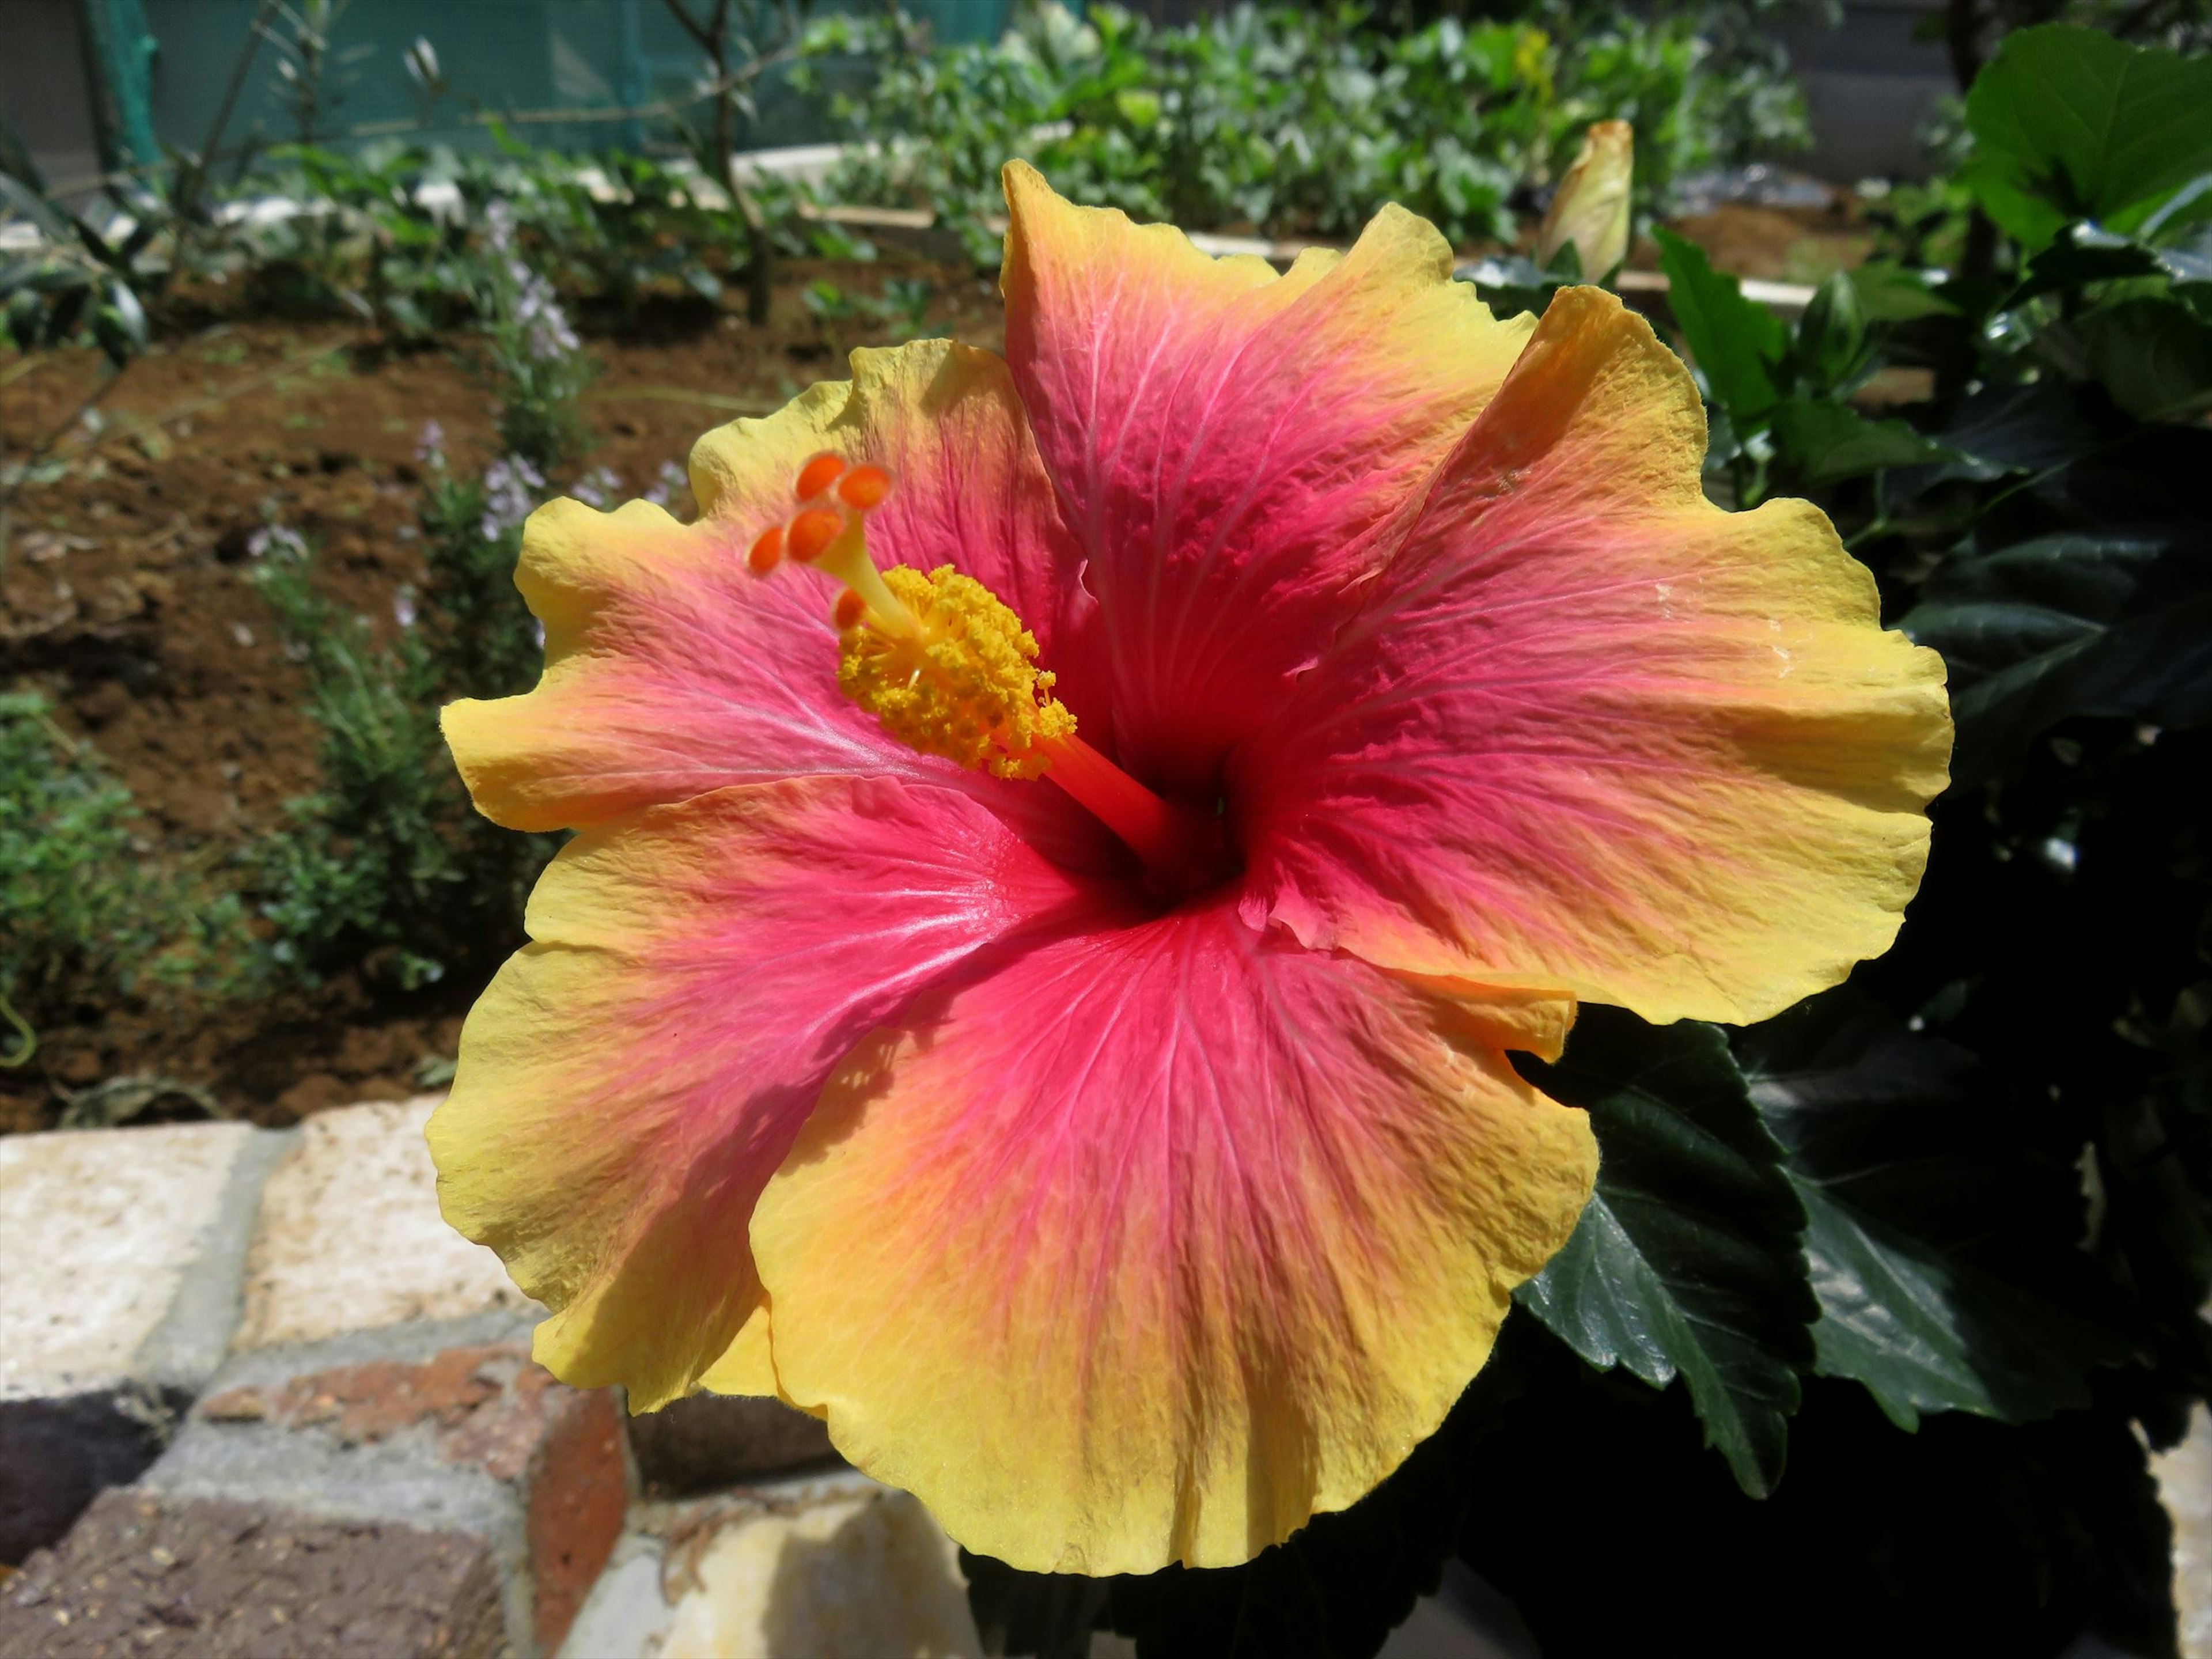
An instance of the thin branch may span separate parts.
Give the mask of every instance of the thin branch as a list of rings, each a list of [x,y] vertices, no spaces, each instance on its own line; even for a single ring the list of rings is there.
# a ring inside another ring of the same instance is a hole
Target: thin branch
[[[246,43],[234,65],[231,77],[193,164],[178,181],[178,189],[171,208],[181,222],[188,222],[232,115],[265,28],[266,20],[277,5],[279,0],[262,0],[249,27]]]
[[[713,40],[703,26],[693,19],[684,0],[664,0],[667,9],[702,52],[711,54],[714,49]]]

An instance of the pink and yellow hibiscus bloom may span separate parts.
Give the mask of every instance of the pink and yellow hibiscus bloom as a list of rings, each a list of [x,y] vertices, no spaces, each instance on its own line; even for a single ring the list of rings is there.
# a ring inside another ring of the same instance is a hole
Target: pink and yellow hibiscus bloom
[[[550,1308],[535,1349],[556,1375],[653,1409],[696,1389],[775,1395],[817,1416],[859,1468],[918,1494],[963,1545],[1024,1568],[1102,1573],[1237,1563],[1373,1488],[1437,1425],[1486,1358],[1512,1292],[1565,1242],[1590,1191],[1598,1155],[1585,1119],[1524,1082],[1506,1052],[1557,1056],[1583,998],[1652,1018],[1760,1019],[1887,947],[1920,877],[1950,738],[1940,659],[1879,626],[1874,581],[1806,502],[1724,513],[1700,493],[1705,422],[1692,381],[1643,321],[1595,289],[1565,290],[1541,319],[1494,319],[1425,221],[1387,208],[1346,254],[1306,253],[1289,270],[1200,255],[1177,231],[1067,204],[1019,163],[1007,169],[1006,356],[939,341],[854,354],[851,377],[702,438],[690,461],[699,520],[556,501],[530,520],[518,580],[546,631],[547,668],[532,692],[447,710],[448,739],[479,808],[516,829],[576,830],[530,900],[529,936],[471,1015],[453,1094],[430,1124],[446,1214]],[[1012,611],[1078,732],[995,770],[921,751],[840,690],[839,671],[884,619],[812,568],[753,574],[747,550],[793,512],[793,478],[824,454],[896,486],[865,515],[874,565],[961,573]]]

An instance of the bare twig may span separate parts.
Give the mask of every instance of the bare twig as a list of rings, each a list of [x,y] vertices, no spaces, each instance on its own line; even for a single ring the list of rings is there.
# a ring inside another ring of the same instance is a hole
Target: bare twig
[[[664,0],[667,9],[696,44],[714,70],[714,83],[721,89],[714,100],[711,176],[716,176],[746,228],[747,319],[757,327],[768,323],[772,296],[774,255],[773,238],[757,201],[738,181],[734,158],[738,116],[737,85],[729,64],[732,42],[730,26],[734,0],[716,0],[711,15],[703,22],[693,16],[685,0]],[[754,52],[749,62],[752,79],[788,46],[787,39],[774,55]]]
[[[234,64],[229,81],[196,158],[179,177],[172,197],[172,211],[179,217],[180,245],[198,202],[264,34],[268,19],[276,9],[279,0],[261,0],[249,25],[246,42]]]

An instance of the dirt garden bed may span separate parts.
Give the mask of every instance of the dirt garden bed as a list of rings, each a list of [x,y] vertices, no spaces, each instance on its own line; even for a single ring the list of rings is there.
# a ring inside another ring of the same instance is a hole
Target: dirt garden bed
[[[318,731],[301,709],[303,676],[277,645],[267,603],[246,578],[249,536],[275,518],[321,543],[320,580],[335,599],[389,630],[399,592],[424,580],[414,531],[419,437],[427,421],[440,422],[456,465],[480,464],[495,454],[490,397],[456,353],[386,351],[361,327],[208,315],[136,363],[101,407],[104,431],[66,442],[67,476],[24,490],[0,594],[0,689],[40,689],[57,703],[57,723],[105,757],[144,810],[144,855],[217,867],[282,822],[284,803],[316,788]],[[452,1056],[461,1017],[480,985],[447,981],[415,994],[396,994],[346,974],[267,1000],[84,1006],[41,1027],[33,1062],[0,1075],[0,1133],[52,1127],[70,1092],[118,1077],[158,1077],[207,1088],[223,1111],[275,1125],[344,1100],[404,1097],[436,1060]],[[805,299],[816,281],[866,296],[896,277],[930,282],[929,330],[996,347],[1002,330],[995,285],[967,268],[885,264],[788,268],[767,330],[700,309],[651,312],[635,331],[592,342],[605,368],[585,404],[599,439],[588,459],[639,494],[704,430],[743,413],[763,413],[837,367],[863,325],[824,319]],[[9,361],[0,396],[9,434],[46,431],[83,399],[100,369],[88,350]]]

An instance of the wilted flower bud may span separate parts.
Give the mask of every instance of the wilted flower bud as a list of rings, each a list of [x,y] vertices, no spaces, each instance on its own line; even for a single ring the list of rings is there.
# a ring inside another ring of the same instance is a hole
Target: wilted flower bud
[[[1549,266],[1559,251],[1571,242],[1577,251],[1582,275],[1596,282],[1620,265],[1627,255],[1631,227],[1631,191],[1633,161],[1633,128],[1627,121],[1610,120],[1591,125],[1579,154],[1559,185],[1538,234],[1533,254],[1539,266]]]

